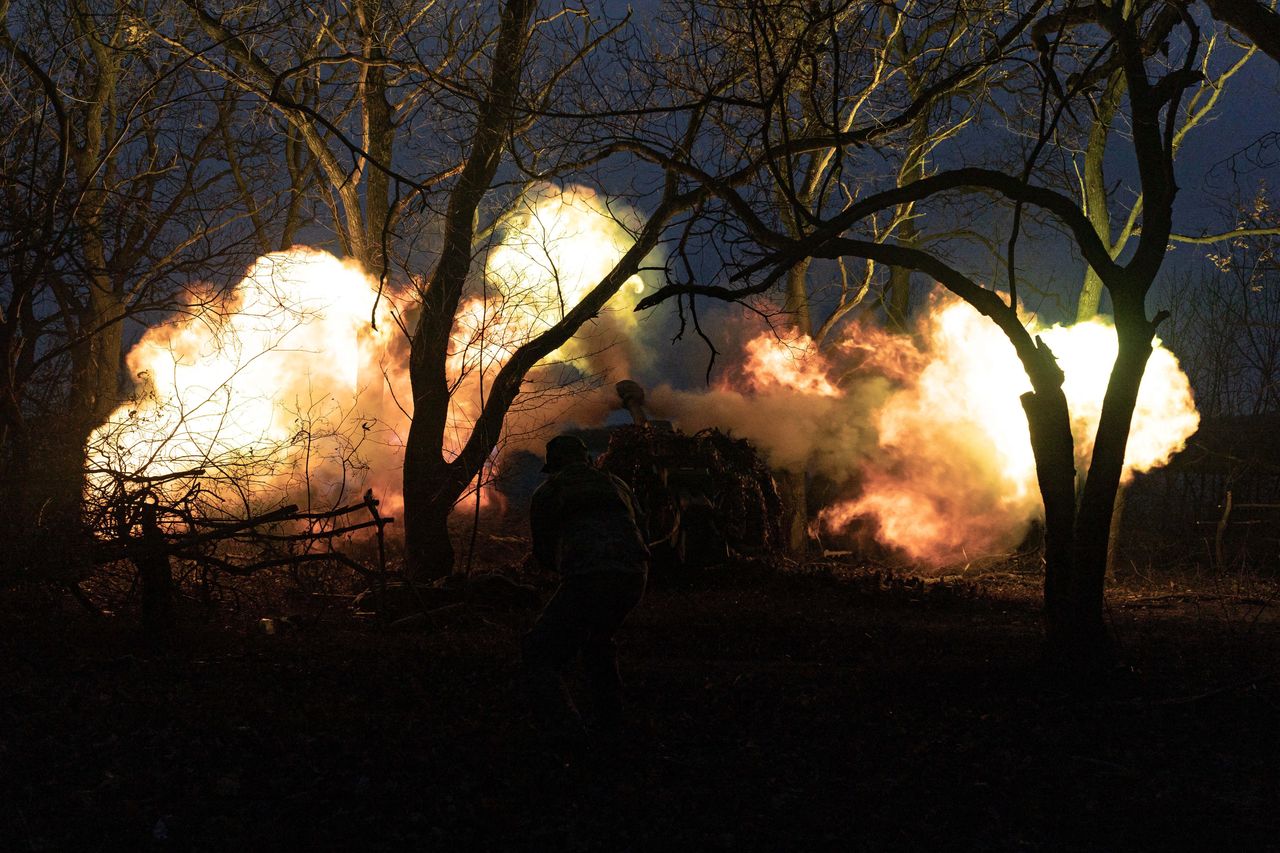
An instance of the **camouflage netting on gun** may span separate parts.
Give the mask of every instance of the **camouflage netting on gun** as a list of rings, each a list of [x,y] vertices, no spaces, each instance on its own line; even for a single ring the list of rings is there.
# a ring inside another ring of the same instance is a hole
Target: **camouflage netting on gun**
[[[697,470],[706,471],[707,495],[715,509],[716,524],[732,551],[743,556],[764,556],[782,551],[785,545],[781,524],[781,503],[771,471],[748,440],[735,438],[713,428],[692,435],[655,427],[625,426],[613,430],[607,451],[599,458],[600,466],[629,482],[647,513],[651,542],[669,534],[676,514],[676,478],[685,483],[697,480]]]

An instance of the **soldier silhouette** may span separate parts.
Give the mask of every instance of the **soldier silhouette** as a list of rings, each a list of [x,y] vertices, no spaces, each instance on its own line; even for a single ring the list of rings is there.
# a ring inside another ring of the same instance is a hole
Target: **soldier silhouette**
[[[593,466],[584,443],[574,436],[560,435],[548,442],[544,470],[549,476],[532,497],[530,513],[534,556],[541,568],[561,575],[561,584],[522,643],[522,658],[525,680],[537,716],[544,727],[582,731],[583,723],[562,676],[580,654],[590,691],[595,728],[616,732],[623,719],[623,690],[618,668],[615,633],[642,597],[646,585],[648,550],[640,531],[638,504],[629,486],[619,478]]]

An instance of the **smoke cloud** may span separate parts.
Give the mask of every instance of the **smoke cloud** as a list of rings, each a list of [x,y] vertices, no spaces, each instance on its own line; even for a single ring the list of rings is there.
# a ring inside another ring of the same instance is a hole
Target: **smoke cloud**
[[[316,249],[299,247],[260,258],[228,297],[195,303],[173,321],[151,328],[126,358],[139,391],[95,432],[89,443],[89,489],[104,499],[136,479],[203,469],[197,489],[186,476],[167,488],[173,500],[195,501],[203,514],[241,514],[289,503],[326,510],[374,489],[390,513],[399,512],[404,443],[412,411],[406,342],[396,320],[410,304],[393,291],[378,299],[376,282],[357,265]],[[466,441],[497,372],[521,344],[560,321],[630,248],[636,214],[583,188],[535,188],[499,225],[484,277],[458,313],[447,365],[453,392],[444,453],[457,453]],[[508,448],[541,446],[540,429],[549,422],[602,420],[610,408],[597,395],[572,394],[609,368],[624,375],[648,358],[631,309],[645,284],[638,275],[627,282],[610,306],[530,374],[506,430]],[[487,489],[480,496],[491,503],[500,497]],[[376,302],[376,328],[369,320]]]
[[[869,536],[915,563],[938,567],[1012,549],[1043,514],[1028,431],[1019,398],[1030,386],[1012,347],[997,327],[960,300],[939,291],[911,335],[890,335],[870,325],[850,324],[839,339],[820,351],[808,338],[786,339],[768,332],[746,343],[741,367],[704,392],[661,387],[651,393],[653,410],[690,430],[714,425],[754,441],[776,468],[821,474],[838,484],[843,497],[818,511],[818,525],[822,531],[856,537]],[[1199,425],[1189,383],[1172,353],[1156,344],[1134,416],[1124,478],[1166,463]],[[1054,351],[1067,376],[1064,385],[1073,420],[1079,470],[1086,470],[1116,345],[1114,330],[1105,318],[1073,326],[1043,328],[1030,316],[1026,322]]]

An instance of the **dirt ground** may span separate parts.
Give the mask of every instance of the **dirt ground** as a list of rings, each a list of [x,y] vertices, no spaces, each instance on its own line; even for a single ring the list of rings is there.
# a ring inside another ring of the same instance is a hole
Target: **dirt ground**
[[[653,588],[623,633],[632,722],[622,737],[561,744],[534,731],[515,685],[517,641],[534,617],[529,611],[463,605],[436,616],[425,629],[398,631],[352,617],[345,598],[324,597],[269,635],[255,628],[258,612],[188,623],[162,651],[141,645],[126,616],[96,619],[64,603],[13,592],[0,601],[0,846],[9,850],[803,850],[1013,850],[1280,849],[1280,601],[1273,585],[1122,577],[1110,598],[1111,619],[1125,665],[1085,690],[1069,690],[1038,667],[1038,578],[1026,567],[998,564],[963,578],[920,580],[859,566],[733,567]]]

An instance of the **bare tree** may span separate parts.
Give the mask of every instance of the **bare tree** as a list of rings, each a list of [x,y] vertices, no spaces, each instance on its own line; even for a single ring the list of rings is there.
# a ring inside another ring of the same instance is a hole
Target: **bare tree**
[[[0,454],[19,517],[40,517],[54,542],[69,542],[76,537],[85,439],[120,400],[122,347],[129,318],[180,306],[183,286],[239,240],[235,210],[222,193],[227,173],[218,152],[219,124],[207,101],[184,72],[184,58],[151,43],[135,16],[115,4],[69,3],[0,5],[0,51],[5,59],[6,130],[2,189],[6,199],[0,334],[5,360]]]
[[[1161,314],[1148,317],[1145,301],[1164,257],[1172,229],[1176,184],[1172,167],[1178,115],[1185,91],[1199,82],[1200,30],[1193,20],[1168,7],[1139,5],[1129,8],[1096,6],[1040,17],[1032,38],[1042,94],[1020,174],[978,167],[952,169],[851,201],[798,241],[775,232],[761,236],[779,248],[759,263],[739,271],[737,278],[757,277],[752,285],[672,287],[655,300],[678,293],[737,298],[775,286],[793,264],[806,257],[861,257],[925,272],[995,322],[1011,342],[1034,388],[1023,398],[1046,515],[1045,598],[1049,647],[1064,661],[1091,665],[1107,658],[1110,647],[1102,614],[1108,535],[1136,397]],[[1110,376],[1092,456],[1077,504],[1075,454],[1060,368],[1046,344],[1030,335],[1020,318],[1016,250],[1023,209],[1036,207],[1058,219],[1109,292],[1114,307],[1119,352]],[[1032,180],[1067,108],[1114,70],[1123,76],[1132,147],[1144,200],[1141,233],[1124,262],[1114,260],[1093,225],[1070,196]],[[1005,252],[1007,297],[979,284],[953,261],[919,248],[878,242],[855,234],[869,216],[905,204],[932,200],[942,193],[993,194],[1013,203],[1013,226]],[[1154,58],[1176,28],[1181,61],[1160,71]],[[796,140],[787,149],[821,143]]]
[[[487,385],[482,409],[460,449],[451,453],[450,406],[455,386],[448,369],[454,331],[463,297],[483,278],[484,248],[511,203],[530,182],[583,176],[629,154],[613,133],[651,115],[696,117],[697,106],[653,112],[647,86],[610,88],[619,60],[585,71],[593,56],[627,22],[602,20],[575,6],[544,8],[529,0],[510,0],[490,9],[452,3],[400,4],[370,0],[322,5],[247,4],[226,15],[189,0],[186,11],[207,41],[174,43],[202,67],[209,68],[271,108],[308,149],[340,248],[385,282],[394,268],[412,284],[414,323],[406,324],[412,396],[404,465],[405,527],[410,568],[418,577],[445,574],[454,566],[447,520],[457,502],[488,461],[527,373],[598,313],[658,243],[669,219],[707,191],[687,189],[653,169],[647,178],[648,216],[635,233],[635,247],[576,305],[569,304],[511,354]],[[688,129],[662,141],[668,159],[691,138],[697,121],[676,119]]]
[[[902,184],[925,176],[931,152],[965,127],[986,95],[988,70],[1008,39],[986,39],[1003,13],[982,7],[961,9],[928,1],[872,6],[855,2],[803,3],[792,0],[724,0],[716,3],[673,4],[669,13],[684,42],[670,62],[682,72],[674,86],[691,98],[702,88],[720,87],[709,112],[733,161],[722,170],[757,170],[738,197],[760,217],[763,230],[775,229],[793,240],[804,239],[829,211],[888,177]],[[880,307],[889,326],[902,330],[910,311],[911,269],[866,262],[849,266],[842,259],[815,272],[806,258],[788,268],[778,307],[760,306],[788,337],[805,337],[818,347],[834,342],[836,330],[855,313],[870,314]],[[717,212],[704,210],[704,220],[679,247],[690,271],[709,253],[734,259],[773,239],[728,208],[715,227],[706,224]],[[799,554],[808,546],[805,471],[779,471],[786,506],[789,549]],[[924,245],[929,239],[909,203],[876,215],[872,229],[877,240],[893,240],[902,245]]]
[[[1211,270],[1183,281],[1174,291],[1171,335],[1176,335],[1181,358],[1197,390],[1197,404],[1206,419],[1280,412],[1280,291],[1277,287],[1277,252],[1280,248],[1276,236],[1257,233],[1271,228],[1278,215],[1266,189],[1260,189],[1253,197],[1236,203],[1238,236],[1208,252]]]

